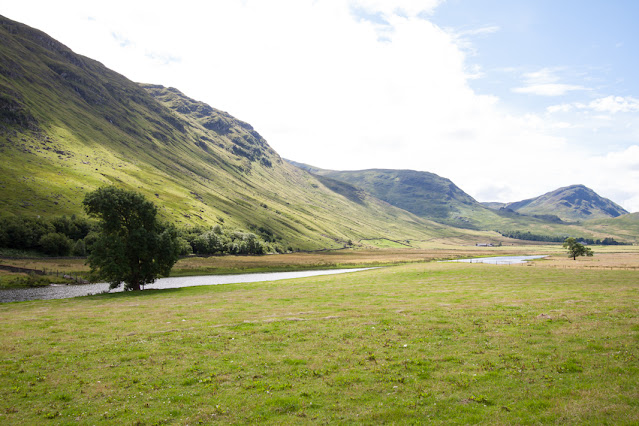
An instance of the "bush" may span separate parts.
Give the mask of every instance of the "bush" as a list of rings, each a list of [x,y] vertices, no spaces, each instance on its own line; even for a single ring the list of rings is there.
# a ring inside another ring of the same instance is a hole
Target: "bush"
[[[78,218],[74,215],[69,218],[65,216],[57,217],[51,220],[51,222],[54,227],[56,232],[66,235],[69,238],[75,241],[85,238],[91,230],[91,226],[89,222],[86,218]]]
[[[241,255],[250,254],[264,254],[265,250],[264,245],[258,238],[255,234],[250,233],[234,232],[232,235],[232,242],[229,247],[229,252],[233,254],[243,254]]]
[[[56,232],[52,224],[41,218],[17,217],[10,218],[5,218],[0,221],[0,239],[4,247],[16,249],[39,249],[39,242],[44,234]]]
[[[193,249],[190,243],[185,239],[181,237],[178,237],[179,253],[182,256],[193,254]]]
[[[54,256],[66,256],[70,253],[73,243],[66,235],[60,233],[52,232],[44,235],[40,238],[39,243],[40,249],[43,253]]]
[[[84,241],[85,240],[79,239],[73,246],[71,253],[74,256],[80,256],[82,257],[87,255],[87,252],[86,245]]]

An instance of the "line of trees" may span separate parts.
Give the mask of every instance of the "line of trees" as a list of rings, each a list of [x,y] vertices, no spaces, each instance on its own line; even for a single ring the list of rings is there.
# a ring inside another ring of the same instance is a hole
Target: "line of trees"
[[[188,253],[204,255],[225,254],[247,255],[251,254],[258,255],[264,254],[271,251],[271,247],[264,242],[260,237],[253,233],[244,232],[226,229],[219,225],[217,225],[209,229],[198,227],[182,230],[181,237],[183,241],[183,246]]]
[[[563,243],[568,237],[567,235],[559,236],[554,236],[539,234],[534,234],[528,231],[523,232],[521,231],[496,231],[505,237],[527,241],[550,242]],[[611,237],[607,237],[602,240],[598,239],[593,239],[580,237],[576,237],[576,240],[583,244],[598,245],[627,245],[630,243],[619,242]]]
[[[90,254],[97,239],[99,228],[97,222],[73,215],[69,217],[63,216],[50,219],[34,217],[10,217],[0,218],[0,248],[11,249],[22,252],[36,252],[50,256],[73,256],[84,257]],[[271,252],[284,252],[292,248],[284,249],[279,242],[272,241],[272,233],[268,233],[266,237],[253,233],[234,230],[217,225],[211,228],[207,228],[199,226],[181,229],[176,229],[180,255],[196,254],[201,255],[233,254],[238,255],[259,255]]]
[[[534,234],[529,231],[521,232],[523,231],[496,231],[505,237],[529,241],[550,242],[564,242],[567,236],[554,236],[538,234]]]
[[[87,256],[87,245],[91,244],[92,239],[90,236],[93,226],[87,219],[74,216],[68,217],[64,216],[51,219],[46,219],[38,217],[7,217],[0,219],[0,247],[24,251],[37,251],[47,255],[56,256],[66,256],[70,254],[76,256]]]

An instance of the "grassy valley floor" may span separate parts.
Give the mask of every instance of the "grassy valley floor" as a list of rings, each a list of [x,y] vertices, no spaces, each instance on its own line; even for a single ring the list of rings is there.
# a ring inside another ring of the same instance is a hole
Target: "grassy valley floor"
[[[639,275],[636,255],[626,255],[615,265],[615,255],[603,254],[573,262],[558,257],[518,266],[446,263],[416,263],[342,275],[250,284],[238,284],[94,296],[74,299],[0,304],[0,423],[5,424],[32,424],[48,420],[49,424],[195,424],[199,422],[291,424],[308,423],[497,423],[636,424],[639,420]]]
[[[378,266],[385,266],[409,263],[472,257],[529,254],[557,254],[562,251],[559,245],[484,247],[444,244],[433,242],[417,242],[418,248],[377,248],[365,247],[345,249],[257,256],[236,256],[232,255],[201,257],[193,256],[180,259],[172,269],[171,276],[212,275],[258,272],[270,272]],[[18,258],[6,256],[0,258],[0,265],[23,268],[45,272],[52,281],[64,274],[89,278],[89,268],[85,258]],[[9,273],[0,269],[0,288],[4,287],[2,278],[10,279],[12,275],[26,276],[25,274]],[[626,251],[639,253],[639,247],[623,246]]]

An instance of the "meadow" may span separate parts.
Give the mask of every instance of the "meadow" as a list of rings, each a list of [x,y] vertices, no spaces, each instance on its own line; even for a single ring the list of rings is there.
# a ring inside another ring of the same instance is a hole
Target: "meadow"
[[[152,424],[245,423],[288,424],[321,423],[372,423],[597,424],[637,424],[639,420],[639,258],[636,252],[615,253],[610,249],[587,259],[569,260],[563,255],[522,265],[495,265],[417,262],[348,274],[263,283],[225,285],[92,296],[74,299],[0,304],[0,424]]]

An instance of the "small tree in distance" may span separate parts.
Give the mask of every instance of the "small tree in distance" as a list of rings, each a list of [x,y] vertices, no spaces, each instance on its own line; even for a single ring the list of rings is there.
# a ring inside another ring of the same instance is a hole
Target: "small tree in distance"
[[[586,247],[580,243],[573,237],[568,237],[564,242],[562,246],[568,250],[569,256],[576,260],[576,257],[581,256],[593,256],[593,252],[590,248]]]
[[[110,289],[117,288],[124,282],[125,290],[140,290],[142,286],[153,283],[160,276],[167,276],[178,258],[180,247],[177,231],[173,226],[161,224],[157,219],[157,208],[141,194],[112,186],[100,188],[87,194],[83,202],[87,214],[100,220],[98,237],[92,245],[88,261],[92,271],[97,273],[98,277],[110,283]]]

